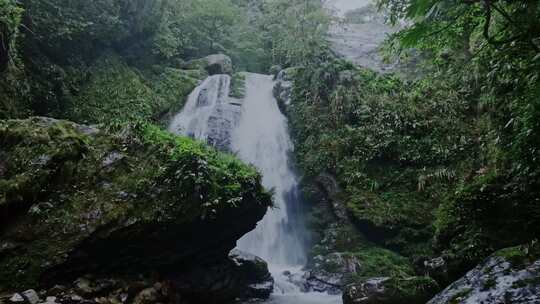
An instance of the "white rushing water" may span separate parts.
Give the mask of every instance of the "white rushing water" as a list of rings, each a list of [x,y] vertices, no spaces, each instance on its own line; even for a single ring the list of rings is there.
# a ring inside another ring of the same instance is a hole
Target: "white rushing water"
[[[263,175],[263,185],[268,189],[275,189],[274,198],[275,208],[270,210],[265,217],[258,225],[257,229],[248,234],[238,242],[238,247],[242,250],[258,255],[275,267],[286,267],[294,265],[302,265],[306,263],[305,250],[303,246],[305,238],[303,228],[299,220],[299,199],[297,193],[298,180],[289,165],[289,154],[294,148],[289,137],[286,118],[282,115],[272,94],[273,82],[271,76],[255,74],[248,74],[246,81],[246,97],[243,105],[240,123],[233,133],[232,150],[237,152],[239,158],[257,167]]]
[[[287,120],[280,111],[272,93],[274,83],[271,76],[250,73],[246,73],[246,97],[241,101],[228,97],[230,77],[225,75],[214,75],[205,80],[190,96],[184,108],[173,120],[169,128],[172,132],[191,136],[232,151],[242,160],[257,167],[263,176],[262,182],[265,187],[274,191],[274,200],[275,208],[269,210],[257,228],[238,241],[239,249],[259,256],[268,262],[270,270],[275,280],[275,291],[267,303],[280,304],[328,304],[341,303],[341,297],[313,292],[307,293],[301,291],[300,287],[290,282],[284,272],[301,273],[306,261],[306,244],[309,237],[303,222],[302,205],[298,190],[298,179],[290,165],[289,156],[293,148],[289,134]]]

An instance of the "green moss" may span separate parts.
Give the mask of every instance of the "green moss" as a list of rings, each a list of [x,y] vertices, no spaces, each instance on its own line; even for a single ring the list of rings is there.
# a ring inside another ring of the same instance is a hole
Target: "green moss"
[[[462,303],[463,300],[468,297],[468,296],[473,290],[470,288],[466,288],[461,291],[453,296],[449,301],[449,304],[457,304]]]
[[[120,58],[113,55],[105,55],[89,70],[89,79],[76,96],[67,117],[81,123],[102,123],[125,122],[140,120],[147,121],[157,121],[165,114],[170,111],[176,111],[182,107],[188,95],[196,86],[199,80],[203,78],[204,74],[198,71],[189,71],[158,66],[144,73],[126,64]]]
[[[213,220],[238,208],[246,208],[247,204],[259,204],[262,209],[271,204],[271,195],[261,186],[261,177],[254,168],[245,165],[231,155],[223,154],[192,139],[175,136],[152,125],[140,123],[116,130],[112,126],[110,135],[102,131],[89,135],[83,133],[84,127],[69,122],[35,118],[27,120],[0,121],[0,154],[7,156],[7,168],[0,180],[0,203],[0,218],[18,219],[0,231],[1,240],[16,243],[18,249],[1,253],[0,258],[0,288],[19,289],[36,286],[44,272],[63,263],[72,249],[98,229],[125,223],[124,230],[132,223],[148,223],[170,225]],[[111,231],[108,227],[101,232],[105,235]],[[5,208],[17,204],[16,208]]]
[[[238,98],[240,99],[245,97],[246,90],[246,86],[245,82],[246,76],[244,73],[239,72],[232,74],[231,81],[229,97]]]
[[[414,274],[412,267],[408,259],[384,248],[376,247],[364,247],[352,253],[358,260],[361,266],[358,273],[354,275],[356,279],[374,277],[399,275],[400,276],[410,276]]]
[[[154,111],[154,116],[169,112],[176,113],[184,106],[188,96],[203,78],[205,78],[206,74],[198,70],[184,70],[159,66],[156,66],[146,78],[147,79],[146,83],[161,100]]]
[[[528,244],[503,249],[498,251],[493,255],[502,257],[506,260],[511,263],[513,268],[519,268],[529,264],[535,261],[540,258],[540,246],[537,242],[533,242]]]

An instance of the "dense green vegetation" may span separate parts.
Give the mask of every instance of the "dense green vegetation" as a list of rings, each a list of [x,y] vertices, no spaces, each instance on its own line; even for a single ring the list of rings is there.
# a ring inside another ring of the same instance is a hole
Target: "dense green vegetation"
[[[337,252],[361,265],[361,269],[347,278],[349,283],[377,276],[391,276],[388,282],[407,298],[415,298],[415,283],[430,290],[437,286],[429,277],[424,262],[436,257],[444,258],[449,276],[438,280],[441,288],[495,252],[508,258],[523,257],[523,248],[534,247],[540,232],[540,11],[539,0],[517,1],[487,0],[452,1],[432,0],[378,0],[378,5],[390,21],[403,27],[383,45],[387,59],[416,64],[418,74],[400,70],[383,75],[335,57],[326,35],[333,21],[318,0],[105,0],[83,1],[47,0],[0,0],[0,220],[7,209],[30,211],[38,218],[48,213],[53,224],[77,225],[73,215],[100,200],[109,208],[111,219],[140,209],[114,209],[119,191],[138,195],[124,199],[137,203],[147,198],[145,190],[162,184],[168,187],[164,200],[185,199],[194,209],[169,212],[188,212],[190,217],[208,217],[239,202],[249,188],[262,201],[270,200],[253,169],[193,141],[173,136],[157,127],[165,125],[170,115],[182,107],[187,96],[208,73],[197,59],[213,54],[227,54],[233,61],[231,97],[241,98],[245,94],[244,71],[276,73],[287,67],[294,82],[291,104],[286,108],[295,145],[296,162],[304,175],[306,195],[321,175],[335,176],[348,221],[340,227],[327,209],[316,206],[312,211],[313,225],[325,243],[312,247],[312,255],[327,256]],[[39,243],[34,249],[36,259],[10,257],[9,272],[23,267],[36,272],[45,256],[58,249]],[[113,153],[128,153],[109,178],[114,188],[92,189],[107,169],[94,165]],[[89,135],[76,124],[43,120],[10,120],[40,115],[66,119],[82,124],[99,124],[105,134]],[[375,5],[346,14],[348,22],[368,22]],[[31,203],[45,200],[71,210],[29,209]],[[149,213],[136,216],[165,216],[154,205],[145,205]],[[325,271],[342,271],[331,259],[321,264]],[[37,276],[21,276],[21,286],[33,284]],[[201,199],[185,196],[193,189],[201,190]],[[63,246],[61,236],[51,242]],[[41,234],[53,233],[44,225]],[[193,165],[201,175],[191,175]]]
[[[388,54],[406,59],[421,53],[424,75],[414,80],[404,80],[392,75],[381,75],[355,67],[340,60],[317,57],[308,65],[303,66],[296,79],[292,106],[288,110],[297,147],[297,160],[310,180],[322,173],[334,174],[344,191],[348,210],[357,227],[375,242],[409,257],[414,261],[442,254],[448,260],[452,275],[460,275],[497,249],[529,242],[539,235],[540,219],[539,182],[540,175],[538,141],[540,134],[539,96],[540,92],[539,66],[540,10],[536,0],[511,3],[500,1],[473,1],[449,6],[441,1],[380,1],[381,6],[388,9],[392,20],[409,19],[415,22],[390,38],[385,49]]]
[[[2,0],[0,7],[1,52],[0,61],[2,77],[0,81],[0,118],[26,117],[30,115],[44,115],[90,123],[139,119],[156,122],[174,106],[178,109],[186,96],[205,75],[183,70],[186,61],[216,53],[225,53],[231,57],[237,70],[265,72],[274,64],[293,65],[304,61],[312,55],[308,53],[321,48],[325,42],[321,35],[327,31],[328,20],[318,1],[179,0],[142,1],[135,0],[66,1],[60,0]]]

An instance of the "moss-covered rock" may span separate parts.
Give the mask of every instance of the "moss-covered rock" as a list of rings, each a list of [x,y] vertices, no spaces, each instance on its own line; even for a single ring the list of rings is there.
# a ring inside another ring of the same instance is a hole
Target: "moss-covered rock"
[[[409,277],[405,278],[399,277],[379,277],[365,280],[358,283],[352,284],[346,287],[343,296],[343,304],[424,304],[438,291],[438,285],[434,280],[428,277]]]
[[[465,276],[453,283],[431,300],[429,304],[494,303],[540,303],[540,247],[536,241],[527,245],[508,248],[498,251],[488,258],[482,263],[472,270],[468,272]]]
[[[231,156],[219,153],[191,139],[174,136],[151,125],[141,124],[115,131],[110,135],[96,128],[45,118],[0,121],[0,289],[18,289],[70,279],[87,272],[126,273],[151,271],[180,273],[192,266],[224,260],[242,235],[254,228],[271,203],[271,197],[261,186],[259,174],[252,168],[242,164]]]

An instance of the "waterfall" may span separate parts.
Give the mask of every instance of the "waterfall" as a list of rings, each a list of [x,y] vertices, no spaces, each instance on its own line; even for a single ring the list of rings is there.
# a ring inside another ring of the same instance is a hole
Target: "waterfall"
[[[293,149],[293,145],[289,135],[287,120],[280,111],[272,92],[274,83],[271,76],[250,73],[246,73],[246,96],[242,101],[228,98],[230,77],[225,75],[215,75],[208,78],[190,95],[184,108],[173,120],[169,128],[173,132],[190,136],[203,140],[220,148],[227,149],[237,154],[240,159],[255,166],[263,175],[262,183],[265,187],[274,191],[274,208],[269,210],[256,229],[246,235],[238,241],[238,248],[259,256],[268,262],[270,271],[275,279],[275,290],[269,302],[274,304],[341,303],[341,297],[311,292],[307,293],[301,292],[299,285],[292,282],[286,273],[298,274],[302,277],[302,269],[306,262],[306,244],[308,237],[302,218],[302,206],[298,188],[298,179],[291,166],[289,156]]]
[[[229,96],[230,84],[230,76],[226,75],[214,75],[209,77],[191,93],[182,111],[174,117],[168,130],[176,134],[181,134],[202,140],[222,150],[226,150],[230,147],[231,133],[239,119],[240,111],[239,107],[237,103],[233,103]]]
[[[289,154],[292,150],[293,146],[288,134],[287,121],[280,111],[272,94],[273,82],[271,76],[253,74],[249,74],[246,80],[246,98],[243,105],[240,123],[233,133],[232,148],[242,160],[252,164],[260,170],[263,175],[263,184],[266,188],[274,190],[274,198],[275,208],[270,210],[255,230],[243,237],[238,243],[238,247],[243,250],[259,256],[268,261],[271,266],[288,267],[292,265],[303,265],[307,262],[304,247],[306,235],[298,212],[301,207],[297,193],[298,181],[289,164]]]

